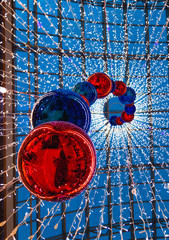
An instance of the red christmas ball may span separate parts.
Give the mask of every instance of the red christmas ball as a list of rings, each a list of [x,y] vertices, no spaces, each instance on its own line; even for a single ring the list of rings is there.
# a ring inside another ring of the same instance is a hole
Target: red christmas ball
[[[111,92],[112,88],[112,82],[111,80],[106,74],[102,73],[95,73],[89,77],[87,81],[88,82],[92,83],[95,87],[97,91],[98,97],[98,98],[102,98],[106,96]]]
[[[123,125],[123,123],[120,118],[121,117],[117,117],[115,120],[116,124],[119,125]]]
[[[121,115],[122,120],[125,122],[131,122],[134,118],[134,114],[127,114],[124,110]]]
[[[121,96],[126,92],[127,88],[125,83],[121,81],[117,81],[115,82],[116,86],[115,91],[112,93],[116,96]]]
[[[49,122],[36,127],[24,140],[19,151],[18,158],[18,167],[20,178],[27,189],[38,198],[49,201],[63,201],[71,198],[81,193],[87,186],[90,182],[94,174],[96,166],[96,156],[95,149],[92,142],[86,133],[82,129],[75,125],[67,122],[57,121],[59,122]]]

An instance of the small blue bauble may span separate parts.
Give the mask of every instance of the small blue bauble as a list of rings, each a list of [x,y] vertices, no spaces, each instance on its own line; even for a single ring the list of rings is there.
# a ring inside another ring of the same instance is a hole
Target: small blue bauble
[[[116,121],[115,123],[115,119],[118,117],[114,115],[110,117],[109,121],[112,126],[117,126]]]
[[[136,110],[136,108],[134,104],[133,106],[129,107],[125,106],[125,112],[128,114],[134,114]]]
[[[91,105],[96,101],[97,97],[97,91],[94,85],[89,82],[81,82],[77,84],[76,84],[74,88],[73,87],[73,91],[84,96],[88,99],[90,105]]]
[[[111,78],[112,82],[112,91],[110,92],[114,92],[116,88],[116,84],[115,83]]]
[[[120,102],[126,105],[130,104],[134,102],[136,98],[136,94],[134,90],[135,89],[133,89],[129,87],[127,87],[127,89],[125,93],[121,96],[119,96],[119,100],[122,101]]]
[[[37,126],[47,122],[54,121],[63,121],[72,123],[80,127],[85,131],[87,132],[88,131],[90,126],[91,118],[90,110],[87,104],[82,97],[78,94],[72,91],[68,90],[59,89],[48,93],[43,96],[36,102],[32,111],[31,119],[33,127],[35,128]]]

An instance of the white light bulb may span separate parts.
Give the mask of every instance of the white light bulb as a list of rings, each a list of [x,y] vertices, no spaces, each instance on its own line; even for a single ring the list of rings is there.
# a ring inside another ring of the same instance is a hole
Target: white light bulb
[[[7,91],[7,89],[3,87],[0,87],[0,93],[6,93]]]

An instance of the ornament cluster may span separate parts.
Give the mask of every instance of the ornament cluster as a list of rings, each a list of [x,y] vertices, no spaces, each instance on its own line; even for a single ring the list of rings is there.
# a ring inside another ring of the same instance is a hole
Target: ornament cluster
[[[121,81],[116,81],[114,85],[113,94],[118,97],[121,103],[125,105],[125,108],[123,112],[121,113],[121,117],[118,117],[114,115],[110,117],[109,121],[112,126],[123,125],[123,123],[127,122],[131,122],[134,118],[134,114],[136,110],[136,108],[134,104],[134,102],[136,98],[136,94],[134,90],[130,87],[126,87],[125,83]]]
[[[67,200],[81,193],[89,184],[94,174],[96,167],[96,152],[93,144],[87,133],[90,127],[91,119],[91,115],[89,107],[95,102],[97,98],[103,98],[113,91],[114,96],[118,96],[120,101],[125,105],[125,109],[122,113],[120,118],[113,116],[109,119],[111,126],[121,125],[125,122],[133,121],[135,109],[134,102],[136,95],[133,89],[126,86],[123,82],[119,81],[114,82],[105,73],[95,73],[89,77],[87,81],[76,84],[72,91],[61,89],[52,91],[43,95],[35,104],[31,116],[31,122],[34,129],[26,136],[20,148],[18,155],[18,169],[21,180],[27,189],[38,198],[48,201],[62,201]]]

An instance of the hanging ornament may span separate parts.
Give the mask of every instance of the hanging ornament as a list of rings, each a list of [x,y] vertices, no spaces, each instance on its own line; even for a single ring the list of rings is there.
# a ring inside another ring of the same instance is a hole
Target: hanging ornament
[[[134,114],[127,114],[124,110],[121,115],[122,120],[125,122],[131,122],[134,118]]]
[[[136,110],[136,109],[135,105],[131,106],[132,107],[125,106],[125,112],[128,114],[134,114]]]
[[[125,95],[119,96],[119,99],[123,104],[128,105],[126,104],[131,104],[135,101],[136,95],[135,91],[133,91],[135,90],[129,87],[127,87],[127,89],[125,93],[123,94]]]
[[[89,184],[94,174],[96,166],[96,156],[95,149],[88,135],[79,127],[71,123],[59,121],[60,122],[48,122],[37,127],[27,135],[20,148],[18,156],[18,169],[21,180],[25,186],[32,194],[41,199],[48,201],[62,201],[67,200],[81,193]]]
[[[116,85],[115,80],[114,82],[111,78],[112,84],[112,88],[111,92],[114,92],[116,88]]]
[[[117,124],[115,120],[116,120],[117,116],[114,115],[110,117],[109,121],[112,126],[117,126]]]
[[[115,120],[116,124],[119,125],[123,125],[124,122],[122,121],[121,117],[117,117]]]
[[[111,91],[112,89],[112,82],[111,80],[106,74],[102,73],[94,73],[94,74],[90,76],[87,80],[87,82],[89,82],[94,85],[97,91],[98,97],[98,98],[102,98],[107,96]]]
[[[32,111],[31,119],[33,127],[35,127],[46,122],[55,121],[63,121],[72,123],[80,127],[85,131],[88,132],[90,126],[91,118],[90,110],[87,104],[83,98],[78,94],[72,91],[68,90],[59,89],[48,93],[43,96],[36,102],[34,107]]]
[[[124,82],[120,81],[117,81],[115,82],[116,86],[115,91],[112,93],[116,96],[121,96],[125,93],[127,88],[126,89],[126,84]]]

